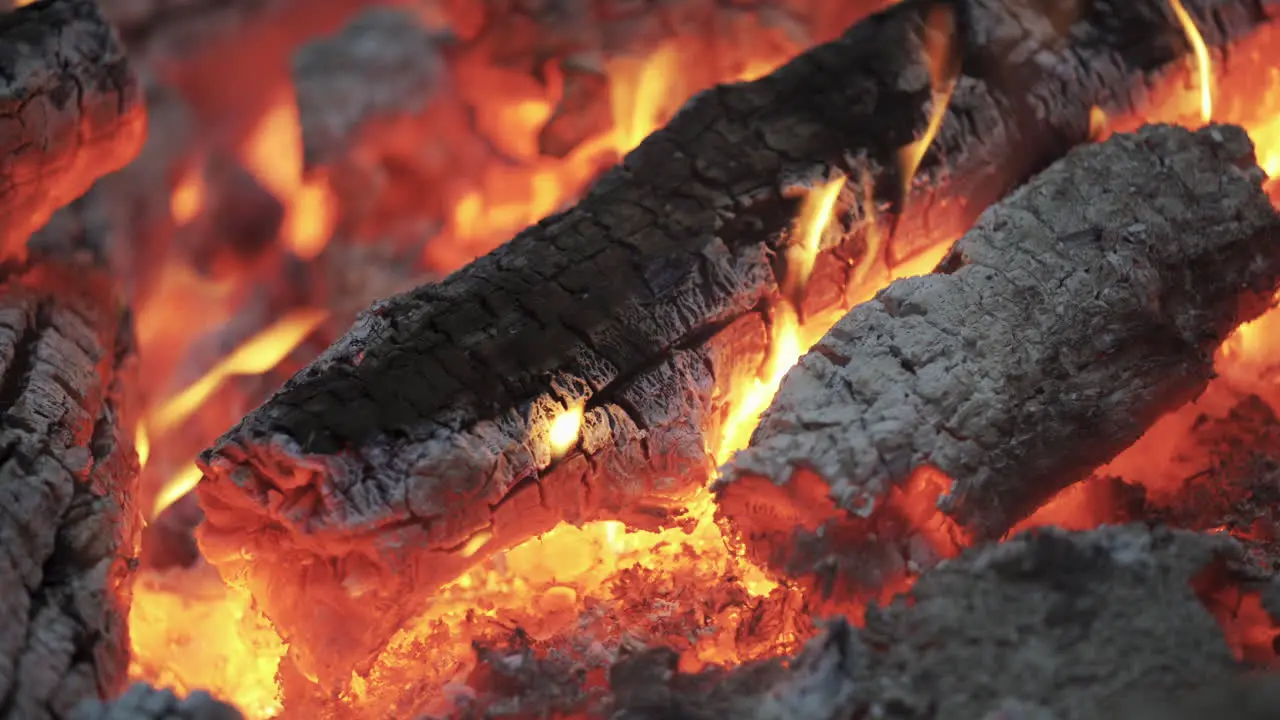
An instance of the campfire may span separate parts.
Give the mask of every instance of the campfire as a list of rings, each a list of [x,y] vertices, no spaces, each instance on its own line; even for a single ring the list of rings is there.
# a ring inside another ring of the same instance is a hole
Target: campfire
[[[1280,273],[1280,7],[1270,0],[533,3],[329,0],[163,4],[112,0],[36,0],[0,14],[7,126],[0,343],[4,452],[0,501],[0,717],[18,720],[150,718],[948,718],[1269,717],[1280,711],[1280,686],[1268,674],[1280,645]]]

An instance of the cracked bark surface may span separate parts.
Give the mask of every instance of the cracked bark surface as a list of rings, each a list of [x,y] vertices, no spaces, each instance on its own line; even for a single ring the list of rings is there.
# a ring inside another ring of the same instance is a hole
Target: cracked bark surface
[[[958,236],[986,206],[1088,136],[1091,105],[1139,112],[1152,85],[1185,72],[1186,42],[1164,0],[1090,3],[1068,22],[1044,15],[1041,2],[976,0],[959,6],[964,67],[937,139],[925,156],[901,217],[890,210],[899,188],[896,153],[927,125],[930,90],[920,32],[930,3],[905,1],[759,80],[702,93],[598,182],[574,208],[548,218],[444,281],[376,304],[345,336],[204,454],[202,547],[223,572],[245,582],[288,641],[293,661],[326,686],[340,685],[369,660],[426,595],[478,559],[564,522],[617,518],[642,528],[671,521],[683,498],[709,478],[714,461],[708,453],[727,409],[727,397],[756,373],[766,349],[765,310],[778,294],[777,256],[787,243],[800,192],[834,171],[851,177],[809,284],[806,313],[846,308],[850,283],[870,265],[885,266]],[[1215,47],[1244,36],[1270,20],[1258,5],[1187,2]],[[546,431],[550,418],[578,403],[586,407],[578,445],[556,459]],[[866,250],[894,219],[899,231],[889,247]],[[1031,51],[1038,62],[1009,65],[1008,57]],[[875,190],[877,213],[862,201],[864,189]]]
[[[857,588],[878,588],[911,557],[911,542],[942,525],[971,540],[997,540],[1024,516],[1135,442],[1158,417],[1198,396],[1213,375],[1212,352],[1237,325],[1264,312],[1280,283],[1280,216],[1268,201],[1248,136],[1235,126],[1213,126],[1194,132],[1171,126],[1154,126],[1076,150],[985,213],[932,274],[896,282],[840,320],[787,376],[747,447],[729,463],[716,487],[721,516],[735,525],[755,555],[790,573]],[[890,517],[911,516],[889,529]]]
[[[84,193],[98,177],[124,166],[139,152],[146,132],[145,111],[132,70],[115,33],[94,0],[46,0],[0,16],[0,119],[0,257],[23,256],[26,239],[49,219],[53,212]]]
[[[889,717],[899,720],[1104,720],[1139,717],[1209,720],[1222,717],[1271,717],[1275,711],[1277,680],[1245,677],[1250,668],[1233,658],[1232,647],[1204,597],[1252,580],[1242,548],[1226,536],[1148,527],[1144,523],[1078,532],[1050,529],[1021,534],[1008,541],[970,549],[954,560],[924,573],[910,591],[886,606],[871,607],[862,630],[837,617],[795,657],[691,674],[678,671],[679,654],[663,648],[648,649],[620,659],[609,672],[612,720],[714,719],[771,720],[838,720],[854,717]],[[551,707],[546,690],[558,669],[551,668],[546,682],[528,678],[495,687],[494,693],[450,716],[455,720],[489,717],[488,710],[535,715]],[[487,659],[497,673],[538,673],[538,662],[504,663],[506,653]],[[555,707],[566,714],[584,709]]]
[[[131,498],[138,470],[132,439],[133,418],[128,400],[132,391],[133,351],[127,312],[120,306],[108,275],[95,263],[33,256],[27,268],[8,268],[0,284],[0,484],[0,646],[0,718],[11,720],[64,719],[81,699],[115,695],[126,681],[129,653],[126,619],[140,520]]]

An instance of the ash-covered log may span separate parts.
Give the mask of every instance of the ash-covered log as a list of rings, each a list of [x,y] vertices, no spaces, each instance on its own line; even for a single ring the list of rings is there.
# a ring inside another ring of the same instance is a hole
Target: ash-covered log
[[[641,528],[672,521],[683,497],[703,485],[713,470],[711,452],[734,391],[753,380],[767,350],[766,309],[775,302],[799,195],[834,171],[852,179],[838,202],[838,228],[825,238],[808,285],[804,313],[841,308],[863,261],[896,260],[960,235],[985,206],[1089,136],[1090,107],[1140,112],[1149,87],[1183,71],[1188,45],[1165,0],[1081,3],[1069,18],[1029,0],[943,4],[908,0],[753,83],[726,86],[701,94],[597,183],[575,208],[547,219],[444,281],[378,304],[340,341],[204,455],[202,546],[221,571],[246,583],[285,637],[304,674],[336,686],[365,664],[429,593],[478,559],[569,520],[618,519]],[[926,210],[896,216],[884,207],[902,191],[898,157],[926,126],[933,96],[924,31],[940,13],[956,30],[960,72],[932,151],[926,153],[906,206]],[[1223,45],[1270,21],[1255,3],[1186,2],[1213,46]],[[552,446],[551,420],[581,408],[581,426],[562,453]],[[888,249],[866,252],[891,221],[899,229]],[[875,212],[861,200],[872,189],[880,199]]]
[[[87,698],[111,696],[123,689],[130,657],[126,619],[140,518],[131,498],[138,470],[133,444],[133,347],[128,314],[115,293],[112,279],[96,261],[42,258],[33,253],[27,267],[6,267],[0,287],[0,477],[0,618],[0,716],[9,720],[65,719],[76,704]]]
[[[0,16],[0,65],[6,69],[0,88],[0,257],[22,256],[27,238],[47,221],[53,212],[85,192],[98,177],[122,167],[139,152],[146,132],[146,117],[136,80],[112,27],[106,22],[95,0],[44,0]]]
[[[985,545],[924,573],[909,592],[885,607],[872,606],[861,631],[838,619],[786,665],[774,661],[696,677],[677,673],[672,657],[654,651],[615,666],[610,678],[618,720],[741,718],[745,720],[836,720],[853,717],[891,717],[903,720],[1096,720],[1100,718],[1164,717],[1194,718],[1255,717],[1243,712],[1276,697],[1274,682],[1260,685],[1241,680],[1248,668],[1236,660],[1223,632],[1200,595],[1250,579],[1240,547],[1228,537],[1130,525],[1078,532],[1048,529],[1029,532],[1002,543]],[[1219,709],[1221,714],[1188,713],[1188,708]],[[1220,691],[1235,686],[1234,698]]]
[[[1248,135],[1235,126],[1212,126],[1196,131],[1157,125],[1074,151],[984,214],[931,275],[898,281],[839,321],[786,378],[747,447],[730,462],[717,486],[720,515],[740,530],[751,551],[790,574],[835,576],[857,588],[878,588],[912,556],[912,544],[923,535],[954,532],[959,540],[995,540],[1041,504],[1135,442],[1155,419],[1195,398],[1213,375],[1212,352],[1237,325],[1265,311],[1280,284],[1280,215],[1269,203]]]
[[[119,697],[107,702],[97,700],[85,702],[76,709],[70,720],[243,720],[243,715],[233,707],[217,700],[204,691],[195,691],[181,699],[170,689],[159,690],[142,683],[137,683]]]

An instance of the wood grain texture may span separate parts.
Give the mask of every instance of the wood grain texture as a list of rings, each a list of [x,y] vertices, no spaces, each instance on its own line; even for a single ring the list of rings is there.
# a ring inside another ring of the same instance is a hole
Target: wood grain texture
[[[717,486],[720,515],[738,527],[755,553],[784,569],[803,575],[838,566],[856,586],[879,587],[879,558],[905,549],[925,529],[909,522],[896,533],[878,526],[880,519],[901,509],[900,495],[921,492],[911,484],[931,467],[946,475],[936,507],[961,535],[974,540],[996,540],[1037,507],[1129,446],[1161,415],[1195,398],[1213,375],[1213,351],[1237,325],[1264,312],[1280,284],[1280,213],[1270,206],[1247,134],[1235,126],[1213,126],[1194,132],[1171,126],[1154,126],[1075,150],[984,214],[931,275],[898,281],[844,317],[788,374],[747,448],[730,462]],[[860,527],[876,539],[864,558],[850,537]]]
[[[792,240],[789,230],[801,192],[834,172],[851,177],[809,285],[805,312],[843,308],[871,235],[897,219],[898,233],[880,261],[889,264],[960,235],[987,205],[1088,137],[1091,105],[1140,112],[1148,90],[1169,73],[1184,73],[1187,45],[1164,0],[1075,3],[1072,18],[1034,0],[974,0],[958,4],[964,68],[934,147],[926,155],[901,217],[891,211],[901,185],[895,157],[927,124],[930,90],[920,30],[931,3],[908,0],[753,83],[720,87],[700,94],[596,184],[575,208],[548,218],[444,281],[376,304],[342,339],[204,454],[202,546],[222,571],[247,583],[290,643],[294,660],[325,685],[341,684],[366,663],[427,594],[477,559],[564,522],[617,518],[641,527],[670,522],[683,497],[708,480],[714,462],[709,454],[732,393],[762,365],[768,309],[778,296],[778,252]],[[1187,2],[1215,46],[1225,44],[1270,20],[1257,3]],[[553,457],[546,432],[550,418],[576,404],[586,404],[580,443],[560,459]],[[487,532],[491,538],[470,558],[456,551]],[[864,189],[874,190],[878,213],[863,203]]]
[[[85,192],[96,179],[125,165],[140,151],[146,131],[146,116],[135,76],[112,27],[106,22],[95,0],[44,0],[0,16],[0,133],[0,257],[23,256],[26,239],[57,210]]]
[[[0,283],[0,712],[6,720],[64,719],[82,699],[113,695],[123,688],[130,658],[126,618],[141,519],[130,498],[137,473],[129,393],[134,390],[132,342],[127,311],[118,304],[110,279],[94,264],[41,259],[25,269],[8,271]]]

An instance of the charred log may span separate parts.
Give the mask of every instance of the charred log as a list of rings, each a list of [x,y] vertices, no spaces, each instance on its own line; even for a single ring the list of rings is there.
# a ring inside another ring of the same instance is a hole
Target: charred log
[[[196,691],[183,698],[178,698],[170,689],[159,690],[140,683],[134,685],[120,697],[109,702],[95,701],[87,702],[77,709],[71,720],[243,720],[242,714],[230,706],[216,700],[206,692]]]
[[[1120,526],[1079,533],[1047,529],[968,551],[956,560],[924,573],[910,592],[886,607],[870,608],[863,631],[837,620],[786,667],[771,662],[735,670],[711,683],[672,671],[612,673],[617,720],[744,718],[763,720],[893,717],[905,720],[968,720],[975,719],[1076,720],[1136,717],[1255,717],[1250,714],[1189,712],[1193,708],[1258,712],[1258,704],[1276,711],[1274,681],[1261,684],[1240,681],[1247,668],[1236,661],[1219,625],[1192,587],[1207,574],[1234,583],[1231,568],[1241,561],[1241,549],[1227,537],[1133,526]],[[1177,712],[1149,714],[1155,707],[1170,710],[1169,698],[1179,699]],[[1228,687],[1249,691],[1230,698],[1223,690]],[[733,694],[719,692],[728,682],[736,689]],[[664,660],[656,656],[643,659],[651,666]]]
[[[964,3],[955,15],[963,59],[950,106],[906,204],[928,210],[897,216],[885,209],[900,194],[897,155],[927,123],[931,95],[921,32],[930,2],[904,2],[759,80],[705,92],[607,174],[574,209],[549,218],[445,281],[381,303],[362,317],[350,333],[205,454],[203,547],[223,571],[245,580],[287,640],[304,673],[336,685],[365,663],[428,593],[478,559],[565,521],[620,519],[640,528],[671,521],[684,496],[701,487],[713,469],[709,452],[734,388],[753,377],[766,351],[765,309],[778,297],[777,257],[788,242],[799,193],[834,170],[852,178],[839,203],[839,230],[826,238],[809,285],[805,313],[842,308],[861,261],[883,259],[865,248],[896,221],[889,263],[959,235],[986,205],[1088,136],[1091,106],[1139,112],[1149,87],[1181,69],[1188,45],[1164,0],[1080,5],[1072,18],[1045,17],[1042,2]],[[1256,4],[1187,3],[1216,46],[1268,22]],[[580,406],[584,412],[577,445],[558,458],[547,433],[551,418]],[[1036,63],[1009,63],[1014,50],[1036,53]],[[864,189],[879,194],[875,206],[862,203]]]
[[[118,693],[126,680],[129,652],[126,616],[140,518],[131,498],[137,472],[129,401],[133,356],[127,315],[114,295],[111,280],[99,267],[85,264],[64,265],[32,255],[34,265],[7,273],[0,286],[0,484],[0,600],[0,717],[15,720],[65,718],[80,700]]]
[[[945,528],[968,539],[995,540],[1041,504],[1135,442],[1155,419],[1198,396],[1213,375],[1212,352],[1238,324],[1262,314],[1280,283],[1280,217],[1265,195],[1247,135],[1233,126],[1212,126],[1194,133],[1170,126],[1154,126],[1073,152],[987,212],[942,262],[936,274],[898,281],[839,321],[787,377],[747,448],[733,459],[717,487],[720,513],[738,528],[754,553],[796,575],[833,573],[853,587],[877,588],[910,557],[913,540]]]
[[[84,193],[99,176],[114,171],[132,160],[142,146],[146,128],[146,118],[137,83],[119,41],[94,0],[46,0],[0,16],[0,65],[7,69],[0,95],[0,236],[0,257],[22,256],[27,238],[50,218],[53,212]]]

